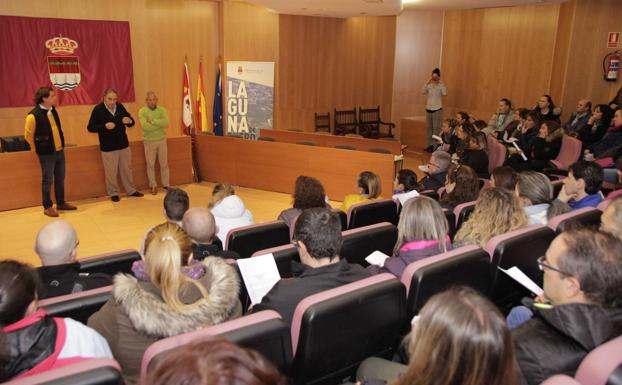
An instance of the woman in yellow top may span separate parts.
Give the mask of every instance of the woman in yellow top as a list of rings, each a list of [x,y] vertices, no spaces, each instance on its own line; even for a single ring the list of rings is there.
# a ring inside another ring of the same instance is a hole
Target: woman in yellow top
[[[360,172],[357,182],[357,187],[359,191],[359,194],[349,194],[345,196],[342,205],[340,209],[347,213],[350,207],[355,204],[375,199],[382,199],[381,195],[381,181],[379,176],[369,171]]]

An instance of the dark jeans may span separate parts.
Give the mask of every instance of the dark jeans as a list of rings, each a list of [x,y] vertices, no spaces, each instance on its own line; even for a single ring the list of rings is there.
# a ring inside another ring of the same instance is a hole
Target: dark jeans
[[[55,196],[57,205],[65,204],[64,195],[65,163],[64,151],[60,150],[52,154],[38,154],[42,172],[42,203],[45,209],[46,208],[52,207],[53,203],[51,199],[51,188],[53,181],[55,186]]]

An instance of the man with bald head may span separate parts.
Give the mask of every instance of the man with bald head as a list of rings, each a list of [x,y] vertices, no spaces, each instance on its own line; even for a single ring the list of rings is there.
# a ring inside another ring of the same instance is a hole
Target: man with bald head
[[[572,136],[578,136],[578,132],[586,125],[591,115],[592,105],[591,101],[584,99],[580,99],[577,104],[576,111],[572,113],[569,119],[564,125],[565,133]]]
[[[167,137],[166,130],[169,123],[169,119],[167,111],[162,107],[157,105],[158,99],[154,91],[149,91],[146,96],[146,106],[139,109],[139,119],[142,127],[144,148],[147,167],[147,173],[149,182],[149,186],[153,195],[157,194],[157,182],[155,174],[155,162],[157,157],[160,165],[161,181],[165,190],[169,187],[169,169],[167,159]]]
[[[87,290],[112,284],[110,277],[104,274],[92,274],[80,273],[80,266],[76,259],[79,241],[75,230],[69,222],[59,220],[44,225],[38,232],[34,248],[41,261],[42,265],[38,270],[44,288],[39,298],[47,298]]]
[[[218,256],[224,258],[238,259],[239,255],[235,252],[231,251],[223,251],[219,245],[213,243],[217,229],[214,217],[209,209],[201,207],[198,207],[187,210],[183,217],[182,226],[192,241],[193,260],[201,260],[209,256]]]

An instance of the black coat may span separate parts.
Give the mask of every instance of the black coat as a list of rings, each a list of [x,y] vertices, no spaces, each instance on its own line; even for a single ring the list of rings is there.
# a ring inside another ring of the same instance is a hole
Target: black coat
[[[490,177],[488,169],[489,165],[489,161],[488,156],[484,150],[478,150],[466,149],[463,153],[460,159],[459,163],[470,167],[474,170],[478,177],[487,179]]]
[[[516,352],[517,361],[527,385],[534,385],[539,384],[549,377],[556,374],[562,374],[573,376],[584,357],[592,350],[602,344],[622,334],[622,308],[609,310],[597,305],[579,304],[567,304],[556,306],[550,309],[540,310],[536,309],[534,318],[512,331]]]
[[[100,146],[100,151],[107,152],[124,149],[130,146],[126,132],[126,127],[132,127],[136,123],[129,113],[121,103],[117,103],[116,110],[114,115],[110,113],[103,102],[93,108],[87,128],[89,132],[97,133],[99,138]],[[116,128],[108,129],[105,126],[108,122],[114,123]],[[122,121],[124,117],[127,117],[132,121],[126,125]]]
[[[80,273],[80,263],[73,263],[49,266],[44,266],[37,268],[42,284],[41,292],[39,294],[39,299],[49,298],[92,289],[105,286],[112,285],[112,280],[110,276],[100,273],[90,274],[84,273]]]

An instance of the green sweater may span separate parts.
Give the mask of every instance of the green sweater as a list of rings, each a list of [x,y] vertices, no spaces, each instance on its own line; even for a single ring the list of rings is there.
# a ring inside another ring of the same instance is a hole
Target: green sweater
[[[158,141],[166,138],[166,129],[169,123],[169,120],[167,112],[163,107],[158,106],[153,110],[145,106],[139,110],[139,118],[143,131],[143,141]],[[147,122],[149,118],[151,123]]]

